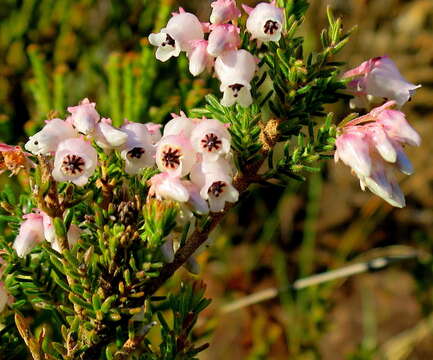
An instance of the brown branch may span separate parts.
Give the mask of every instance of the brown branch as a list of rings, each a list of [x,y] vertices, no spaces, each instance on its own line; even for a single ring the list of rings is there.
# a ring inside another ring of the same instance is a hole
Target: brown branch
[[[204,229],[197,228],[190,237],[183,247],[177,251],[172,262],[167,264],[162,268],[158,277],[151,280],[145,285],[144,290],[147,296],[154,294],[195,252],[208,238],[213,229],[220,223],[230,209],[234,207],[235,203],[228,203],[223,211],[218,213],[211,213],[210,220]],[[261,155],[260,159],[243,170],[243,172],[235,176],[233,183],[234,187],[238,190],[240,195],[246,192],[249,186],[260,178],[257,173],[278,140],[278,126],[280,123],[280,119],[270,119],[262,129],[260,136],[260,140],[262,144]]]

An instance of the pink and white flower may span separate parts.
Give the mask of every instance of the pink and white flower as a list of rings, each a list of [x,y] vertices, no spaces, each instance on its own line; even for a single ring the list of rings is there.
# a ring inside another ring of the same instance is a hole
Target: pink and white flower
[[[183,51],[189,52],[191,49],[191,41],[198,40],[202,40],[204,37],[203,27],[198,18],[193,14],[184,11],[181,8],[179,14],[173,14],[172,18],[169,20],[165,28],[161,29],[160,33],[154,34],[153,32],[149,37],[149,42],[153,45],[158,47],[156,54],[156,58],[161,61],[164,62],[174,56],[175,57],[179,56],[180,52]]]
[[[202,198],[200,194],[200,190],[197,185],[190,181],[186,180],[183,181],[183,185],[188,191],[189,195],[188,204],[192,207],[193,211],[201,215],[205,215],[209,213],[209,207],[207,202]]]
[[[19,231],[19,233],[14,242],[13,247],[16,251],[19,257],[24,257],[31,252],[32,249],[39,243],[44,242],[44,235],[43,218],[41,214],[35,213],[30,213],[23,216],[24,220],[21,224]]]
[[[77,131],[85,135],[92,134],[98,121],[99,121],[100,117],[99,113],[95,110],[96,104],[91,102],[86,98],[80,102],[79,106],[68,107],[68,111],[72,115],[66,120],[70,121]]]
[[[189,69],[192,75],[196,76],[200,74],[206,70],[210,70],[214,63],[214,57],[208,53],[207,49],[208,49],[208,40],[196,40],[191,42],[191,49],[188,54],[189,60]]]
[[[145,125],[148,131],[151,138],[152,144],[155,145],[161,138],[162,137],[161,130],[162,125],[150,122],[149,123],[145,123]]]
[[[395,101],[399,107],[403,106],[414,94],[421,85],[415,85],[408,82],[403,78],[396,65],[388,56],[383,56],[367,60],[357,67],[346,72],[342,78],[354,78],[348,85],[349,90],[353,92],[356,98],[351,101],[351,107],[364,107],[363,104],[368,103],[368,96],[378,97]]]
[[[46,125],[38,132],[29,138],[27,142],[24,147],[34,155],[49,155],[55,152],[60,142],[69,138],[78,137],[78,133],[72,126],[69,122],[56,118],[46,122]]]
[[[121,152],[121,156],[125,161],[125,170],[127,174],[134,175],[138,174],[141,169],[148,167],[152,167],[155,163],[154,157],[155,155],[155,148],[152,142],[152,138],[145,124],[129,122],[121,126],[121,130],[128,135],[128,139]]]
[[[52,173],[54,180],[61,182],[71,182],[79,186],[83,186],[87,183],[89,178],[95,171],[97,164],[97,155],[96,150],[92,147],[90,143],[80,138],[75,138],[62,141],[59,145],[56,152],[54,162],[54,168]]]
[[[160,200],[164,199],[168,200],[172,200],[180,202],[187,202],[189,198],[189,194],[188,189],[184,186],[183,182],[179,177],[173,176],[165,172],[158,174],[153,176],[149,181],[150,186],[149,193],[149,197],[155,197]]]
[[[237,8],[235,0],[218,0],[211,3],[212,11],[210,18],[210,22],[213,24],[221,24],[229,22],[234,20],[240,17],[242,12]]]
[[[164,136],[158,144],[156,155],[156,163],[160,171],[167,172],[173,176],[183,177],[190,172],[196,160],[196,154],[188,138],[183,135],[171,135],[167,136]]]
[[[195,165],[191,172],[191,181],[199,187],[201,197],[209,202],[210,211],[215,212],[223,211],[226,203],[229,202],[233,203],[238,201],[239,193],[236,188],[232,185],[231,166],[225,161],[221,159],[213,162],[202,162]]]
[[[254,77],[257,67],[256,59],[252,54],[245,50],[241,49],[226,52],[217,58],[215,65],[215,70],[217,75],[221,82],[220,89],[224,94],[221,104],[225,106],[232,106],[237,102],[242,106],[247,107],[251,105],[253,101],[250,91],[251,87],[250,83]]]
[[[188,118],[185,113],[181,110],[180,115],[175,114],[171,114],[172,120],[168,121],[164,127],[163,135],[164,137],[172,135],[182,135],[186,137],[190,137],[192,132],[196,125],[200,120]]]
[[[256,39],[261,42],[267,42],[271,41],[278,42],[281,37],[284,24],[284,12],[282,8],[277,7],[275,1],[268,3],[263,2],[258,4],[254,9],[244,5],[243,8],[249,15],[246,26],[248,31],[252,34],[251,38]]]
[[[110,150],[111,149],[116,149],[122,146],[126,143],[128,136],[126,133],[112,126],[111,120],[103,118],[100,122],[96,124],[94,136],[95,141],[97,145],[104,149]]]
[[[407,122],[403,113],[389,108],[396,105],[395,101],[390,101],[382,106],[374,109],[368,114],[347,123],[342,129],[342,133],[337,137],[336,144],[335,161],[341,160],[352,169],[359,179],[362,189],[368,188],[393,206],[400,207],[406,206],[404,196],[396,180],[394,173],[398,170],[405,174],[410,175],[413,171],[412,165],[403,150],[403,144],[420,145],[420,137],[416,132]]]
[[[195,151],[203,155],[204,161],[215,161],[221,156],[227,155],[230,151],[230,145],[231,137],[227,129],[226,125],[219,121],[214,119],[204,119],[195,127],[191,134],[191,143]]]
[[[238,49],[241,43],[240,34],[240,29],[232,24],[221,24],[217,25],[212,25],[208,40],[207,52],[211,55],[215,57],[220,56],[224,51],[234,50]]]

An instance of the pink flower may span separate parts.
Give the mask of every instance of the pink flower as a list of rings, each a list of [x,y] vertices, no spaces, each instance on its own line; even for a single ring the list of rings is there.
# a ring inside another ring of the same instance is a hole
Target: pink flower
[[[357,127],[346,131],[337,137],[336,144],[335,161],[341,160],[348,166],[352,168],[355,173],[364,176],[369,176],[371,173],[371,159],[369,153],[370,146],[366,138],[366,134],[362,131],[358,131]]]
[[[234,20],[241,16],[241,11],[237,8],[235,0],[218,0],[211,3],[212,11],[210,18],[211,24],[219,24],[226,23],[230,21]]]
[[[231,137],[225,125],[220,121],[213,119],[204,119],[193,129],[191,136],[191,143],[195,151],[202,154],[204,161],[214,161],[230,152],[230,145]]]
[[[190,181],[186,180],[183,181],[183,186],[187,189],[189,194],[189,198],[188,202],[189,204],[195,212],[201,215],[205,215],[209,213],[209,207],[206,201],[202,198],[200,194],[200,190],[197,185]]]
[[[96,104],[91,102],[86,98],[81,101],[79,105],[74,107],[68,107],[68,111],[71,115],[68,120],[72,122],[77,131],[85,135],[91,134],[94,130],[97,122],[99,121],[100,117],[99,113],[95,109]]]
[[[196,153],[191,145],[189,139],[182,135],[170,135],[168,136],[164,136],[158,144],[156,155],[156,163],[160,171],[169,173],[173,176],[183,177],[189,173],[196,160]]]
[[[413,146],[419,146],[421,143],[421,137],[411,125],[406,121],[405,114],[399,111],[390,109],[385,109],[376,115],[377,122],[381,124],[388,135],[396,141],[403,144],[407,144]]]
[[[56,181],[63,182],[67,181],[75,184],[78,186],[83,186],[87,183],[89,178],[95,171],[97,164],[97,154],[95,149],[90,144],[90,143],[80,138],[74,138],[65,140],[59,144],[56,154],[55,153],[53,176]]]
[[[21,224],[19,231],[19,233],[14,242],[13,247],[16,251],[19,257],[24,257],[31,252],[31,251],[36,245],[44,240],[43,218],[41,214],[34,213],[30,213],[23,216],[25,220]]]
[[[266,42],[273,41],[277,42],[280,40],[284,24],[284,11],[276,6],[275,1],[271,3],[260,3],[253,9],[247,6],[243,6],[244,9],[249,15],[246,26],[248,31],[252,34],[251,38],[256,39],[261,42]]]
[[[100,122],[96,124],[94,136],[95,141],[97,145],[104,149],[116,149],[122,146],[126,143],[128,136],[126,133],[116,128],[111,125],[111,120],[103,118]]]
[[[56,240],[55,230],[52,221],[51,217],[49,217],[45,212],[39,211],[42,216],[43,222],[44,236],[45,240],[51,243],[55,242]]]
[[[225,106],[231,106],[237,102],[242,106],[247,107],[251,105],[253,101],[250,91],[251,87],[250,83],[254,76],[257,68],[256,59],[252,54],[245,50],[241,49],[227,52],[218,57],[215,63],[215,70],[217,75],[221,82],[220,90],[225,93],[224,94],[221,104]]]
[[[163,135],[164,137],[172,135],[182,135],[186,137],[190,137],[192,131],[197,124],[198,120],[188,118],[185,113],[181,111],[179,115],[171,114],[173,119],[168,122],[164,127]]]
[[[189,69],[192,75],[196,76],[200,74],[207,69],[210,70],[214,63],[214,57],[208,53],[207,49],[208,47],[208,40],[197,40],[191,42],[191,50],[188,54],[189,60]]]
[[[162,137],[161,130],[162,125],[150,122],[149,123],[145,123],[145,125],[149,133],[151,138],[152,144],[156,144],[161,138]]]
[[[204,36],[202,25],[197,17],[191,13],[179,11],[181,12],[178,14],[173,14],[173,17],[169,21],[166,27],[159,32],[161,33],[154,34],[154,33],[149,36],[149,42],[153,45],[158,47],[156,54],[156,58],[161,61],[165,62],[173,56],[178,57],[181,51],[185,51],[189,52],[191,48],[190,42],[196,40],[202,40]]]
[[[218,25],[212,25],[211,28],[212,31],[209,36],[208,41],[207,52],[211,55],[215,57],[219,56],[225,51],[232,50],[236,50],[240,46],[241,40],[239,34],[241,29],[231,24],[222,24]]]
[[[409,176],[413,171],[412,164],[404,152],[402,144],[420,145],[419,135],[407,122],[403,113],[389,108],[397,104],[393,100],[380,107],[373,109],[369,114],[353,120],[346,124],[342,129],[342,133],[337,137],[336,144],[335,161],[341,160],[352,169],[359,179],[362,189],[369,188],[372,192],[381,197],[393,206],[400,207],[405,206],[405,200],[394,175],[396,169]]]
[[[363,107],[362,104],[366,102],[361,100],[366,98],[369,95],[384,98],[395,101],[400,108],[415,94],[415,90],[421,86],[412,84],[408,82],[403,78],[396,65],[388,56],[381,56],[364,62],[356,68],[348,71],[342,76],[345,78],[353,78],[353,81],[349,83],[348,87],[356,96],[350,104],[354,107]]]
[[[156,175],[152,177],[149,181],[151,186],[149,190],[149,194],[151,197],[155,197],[160,200],[162,199],[178,201],[179,202],[187,202],[189,198],[189,194],[188,190],[184,185],[182,181],[179,177],[172,176],[168,173],[164,172]]]
[[[214,162],[202,162],[195,165],[191,172],[191,181],[200,188],[200,195],[204,200],[208,200],[210,207],[210,211],[215,212],[223,211],[226,202],[237,202],[240,194],[232,184],[231,169],[230,165],[224,160],[221,159]]]
[[[155,148],[152,143],[152,139],[145,124],[130,122],[121,126],[121,130],[128,135],[128,139],[121,152],[121,156],[125,161],[125,172],[131,175],[137,175],[141,169],[148,167],[152,167],[155,163],[154,157],[155,153]]]
[[[28,142],[24,146],[27,150],[36,155],[48,155],[56,151],[58,144],[62,141],[71,138],[78,137],[78,134],[75,130],[70,123],[57,118],[47,121],[45,126],[37,133],[29,138]]]

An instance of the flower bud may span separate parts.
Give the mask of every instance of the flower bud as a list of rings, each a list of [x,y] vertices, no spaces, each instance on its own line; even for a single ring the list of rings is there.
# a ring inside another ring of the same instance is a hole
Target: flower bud
[[[221,24],[229,22],[234,20],[241,16],[241,11],[237,8],[235,0],[218,0],[211,3],[212,11],[210,18],[210,22],[213,24]]]
[[[222,54],[223,52],[231,50],[236,50],[240,46],[241,40],[239,35],[240,29],[232,24],[223,24],[219,25],[211,25],[211,31],[208,41],[207,52],[212,56],[216,57]]]
[[[77,131],[85,135],[89,135],[94,131],[96,124],[100,118],[99,113],[95,109],[96,104],[91,102],[86,98],[81,101],[79,105],[74,107],[68,107],[67,111],[71,113],[71,115],[68,119],[73,125]]]

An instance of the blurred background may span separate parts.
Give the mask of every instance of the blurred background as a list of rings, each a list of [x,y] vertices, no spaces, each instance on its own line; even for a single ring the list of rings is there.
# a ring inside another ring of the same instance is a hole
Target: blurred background
[[[351,41],[340,57],[350,69],[368,58],[388,54],[397,64],[408,81],[424,85],[404,108],[409,120],[425,140],[420,148],[407,150],[417,172],[413,176],[402,178],[402,186],[407,196],[407,208],[395,210],[368,192],[363,193],[347,167],[331,162],[322,165],[323,173],[310,176],[305,184],[293,182],[288,188],[256,188],[215,233],[213,246],[199,257],[202,269],[200,276],[208,286],[207,294],[214,300],[197,327],[197,336],[203,336],[212,346],[200,356],[202,360],[231,359],[363,359],[420,360],[433,359],[433,157],[433,143],[429,139],[433,132],[433,0],[312,0],[302,30],[307,50],[314,51],[319,45],[320,30],[326,25],[326,6],[330,5],[343,19],[345,29],[359,25]],[[101,113],[118,121],[125,117],[135,121],[167,122],[170,113],[193,108],[200,105],[206,92],[218,91],[214,79],[189,77],[185,57],[163,64],[157,63],[146,39],[147,34],[163,27],[171,9],[179,5],[173,0],[0,0],[0,140],[11,143],[23,142],[26,134],[34,133],[48,116],[64,116],[66,107],[86,97],[96,101]],[[396,264],[383,271],[363,274],[298,291],[281,292],[276,298],[231,312],[221,314],[224,305],[266,288],[284,288],[299,278],[380,256],[407,253],[414,250],[421,254],[419,259]],[[210,0],[184,0],[179,4],[199,15],[202,21],[208,21]],[[348,113],[347,104],[336,104],[329,108],[340,120]],[[191,275],[181,271],[166,288],[175,287],[180,278],[188,279]]]

